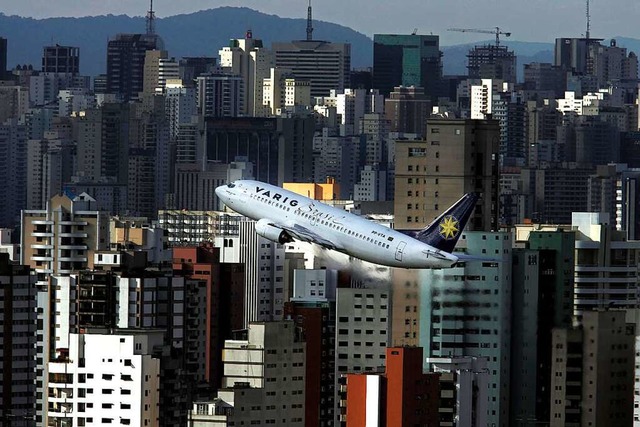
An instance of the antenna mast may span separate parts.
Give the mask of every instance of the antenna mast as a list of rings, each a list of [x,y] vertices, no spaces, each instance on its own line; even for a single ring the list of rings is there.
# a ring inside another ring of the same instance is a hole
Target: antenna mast
[[[311,0],[309,0],[308,10],[307,23],[306,33],[307,35],[307,41],[309,41],[313,40],[313,36],[312,35],[313,31],[312,22],[312,11]]]
[[[586,0],[586,36],[587,42],[590,38],[590,0]]]
[[[153,0],[150,0],[150,8],[148,12],[147,11],[146,22],[146,34],[151,35],[155,34],[155,14],[153,10]]]

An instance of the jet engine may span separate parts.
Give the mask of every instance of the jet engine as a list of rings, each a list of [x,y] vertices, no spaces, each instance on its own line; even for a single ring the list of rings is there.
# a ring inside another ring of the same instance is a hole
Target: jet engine
[[[283,244],[288,243],[293,241],[293,238],[284,230],[275,226],[271,225],[267,219],[262,219],[257,222],[255,227],[256,233],[265,238],[278,243]]]

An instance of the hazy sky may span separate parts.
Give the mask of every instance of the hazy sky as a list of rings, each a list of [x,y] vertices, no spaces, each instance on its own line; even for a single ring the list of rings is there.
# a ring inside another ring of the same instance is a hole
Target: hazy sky
[[[497,26],[512,32],[511,40],[552,42],[558,36],[578,37],[584,34],[586,26],[585,9],[587,0],[349,0],[312,0],[315,18],[348,26],[370,36],[376,33],[411,33],[416,27],[421,34],[440,34],[441,44],[469,42],[492,37],[475,34],[447,32],[446,28],[491,28]],[[149,0],[0,0],[0,12],[9,15],[13,14],[38,18],[58,16],[80,16],[110,14],[125,14],[133,16],[142,16],[148,8]],[[154,0],[154,8],[158,17],[168,16],[224,6],[243,6],[284,17],[306,17],[307,0],[244,0],[240,1],[190,0]],[[636,0],[591,0],[591,21],[592,37],[608,38],[614,36],[640,37],[637,23],[640,16],[640,2]]]

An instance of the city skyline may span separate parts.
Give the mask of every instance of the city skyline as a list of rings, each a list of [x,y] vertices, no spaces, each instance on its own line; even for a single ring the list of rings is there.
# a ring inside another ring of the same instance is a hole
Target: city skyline
[[[440,34],[443,45],[473,42],[479,39],[478,34],[450,32],[446,30],[451,27],[488,29],[498,26],[512,32],[512,40],[525,41],[549,41],[551,30],[575,37],[583,36],[586,29],[586,0],[570,0],[560,3],[544,0],[536,2],[497,0],[474,1],[470,0],[459,0],[454,8],[450,2],[439,1],[426,4],[414,0],[404,1],[401,5],[378,1],[365,3],[361,0],[356,0],[346,3],[335,0],[328,0],[319,5],[312,2],[314,19],[340,24],[354,29],[371,37],[375,33],[410,33],[415,29],[422,34]],[[38,19],[57,17],[79,17],[112,14],[117,15],[144,16],[149,5],[147,1],[127,2],[87,0],[80,9],[72,0],[61,0],[54,3],[43,2],[39,0],[26,0],[22,2],[10,2],[2,0],[0,4],[0,12],[6,15],[16,15]],[[237,1],[224,1],[192,0],[188,4],[166,0],[155,0],[154,7],[157,17],[161,18],[227,6],[246,7],[266,13],[288,18],[305,18],[307,3],[303,1],[283,0],[272,1],[267,4],[253,0]],[[617,8],[608,3],[590,1],[591,36],[603,38],[614,37],[633,37],[634,19],[640,11],[640,5],[630,0],[617,0]]]

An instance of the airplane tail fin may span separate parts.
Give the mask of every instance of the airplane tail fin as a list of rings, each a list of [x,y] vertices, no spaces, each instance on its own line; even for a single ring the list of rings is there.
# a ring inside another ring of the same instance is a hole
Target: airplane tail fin
[[[478,194],[474,193],[467,193],[446,211],[438,217],[430,224],[416,234],[415,238],[422,242],[441,250],[450,253],[454,250],[456,244],[470,217],[479,198]]]

